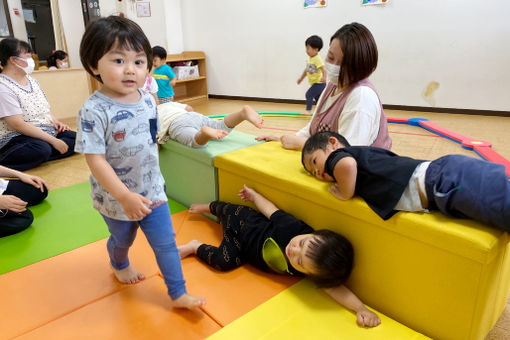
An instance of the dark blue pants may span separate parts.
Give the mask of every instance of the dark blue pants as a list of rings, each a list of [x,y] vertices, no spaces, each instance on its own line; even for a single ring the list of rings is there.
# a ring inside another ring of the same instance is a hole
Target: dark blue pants
[[[65,142],[69,147],[67,152],[62,154],[48,143],[40,139],[31,137],[24,135],[20,135],[13,138],[2,148],[0,150],[0,165],[2,165],[16,170],[23,171],[34,168],[44,162],[58,159],[70,156],[74,153],[74,148],[76,136],[76,132],[72,131],[65,131],[57,134],[57,138]]]
[[[11,235],[22,231],[30,226],[33,221],[33,216],[30,210],[28,209],[23,212],[19,213],[7,210],[0,210],[0,237]],[[27,202],[27,206],[35,205],[39,203],[47,197],[48,192],[46,189],[42,192],[35,187],[19,180],[9,180],[8,186],[2,195],[13,195]]]
[[[308,90],[306,93],[306,110],[311,110],[314,103],[314,102],[317,103],[326,85],[325,83],[314,83]]]
[[[505,173],[505,169],[503,165],[460,155],[447,155],[432,162],[426,172],[425,185],[429,202],[429,209],[437,209],[449,216],[464,218],[470,218],[510,232],[510,183]]]

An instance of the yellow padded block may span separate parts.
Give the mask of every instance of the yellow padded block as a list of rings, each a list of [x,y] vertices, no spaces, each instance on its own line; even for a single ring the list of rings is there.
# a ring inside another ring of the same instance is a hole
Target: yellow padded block
[[[510,284],[510,261],[507,256],[509,247],[507,233],[482,225],[475,221],[449,218],[438,212],[432,214],[400,212],[386,222],[374,213],[362,199],[356,198],[349,201],[336,200],[327,190],[330,184],[321,182],[306,173],[301,164],[301,152],[284,150],[279,143],[270,142],[219,155],[215,159],[215,165],[218,169],[219,193],[220,200],[242,203],[237,194],[243,183],[251,186],[274,202],[277,206],[303,220],[315,228],[328,228],[343,234],[353,243],[355,251],[355,267],[348,284],[366,303],[394,319],[430,337],[444,339],[483,339],[498,319],[505,306]]]
[[[381,319],[381,324],[373,328],[364,328],[357,325],[355,314],[340,306],[321,290],[317,289],[307,280],[303,280],[274,297],[220,330],[207,339],[212,340],[237,340],[241,338],[245,340],[258,339],[319,339],[323,340],[334,339],[355,339],[388,340],[400,339],[413,340],[431,339],[375,311]]]

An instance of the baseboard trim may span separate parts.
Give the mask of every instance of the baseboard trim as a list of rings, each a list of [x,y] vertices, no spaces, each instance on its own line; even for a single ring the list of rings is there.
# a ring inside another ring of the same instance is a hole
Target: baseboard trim
[[[395,110],[409,111],[430,112],[474,115],[493,116],[510,117],[510,111],[483,110],[469,109],[446,108],[434,107],[410,106],[403,105],[383,104],[384,109]],[[241,96],[237,96],[219,95],[209,94],[209,98],[232,100],[254,101],[273,102],[277,103],[300,104],[305,105],[305,100],[286,99],[274,98],[249,97]]]

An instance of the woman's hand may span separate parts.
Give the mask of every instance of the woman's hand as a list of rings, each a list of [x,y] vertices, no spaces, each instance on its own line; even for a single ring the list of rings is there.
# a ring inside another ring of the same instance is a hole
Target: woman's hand
[[[267,141],[265,142],[274,141],[279,141],[280,139],[280,138],[275,136],[269,135],[263,135],[255,138],[255,140],[260,141]]]
[[[0,195],[0,209],[9,210],[18,213],[25,211],[26,209],[27,202],[26,202],[15,196],[11,195]]]
[[[57,120],[53,120],[55,121],[52,121],[53,126],[54,126],[58,133],[70,130],[70,127],[67,125]]]
[[[51,143],[52,146],[58,151],[62,154],[66,153],[68,150],[68,145],[63,141],[59,139],[55,138],[54,138]]]
[[[18,176],[21,181],[25,183],[29,184],[41,190],[41,192],[44,192],[44,188],[48,189],[48,187],[46,183],[42,178],[35,176],[23,173],[20,173]]]
[[[129,192],[122,198],[119,202],[123,208],[125,213],[129,219],[133,221],[137,221],[142,219],[148,214],[153,211],[146,206],[153,205],[151,201],[145,197],[137,193]]]

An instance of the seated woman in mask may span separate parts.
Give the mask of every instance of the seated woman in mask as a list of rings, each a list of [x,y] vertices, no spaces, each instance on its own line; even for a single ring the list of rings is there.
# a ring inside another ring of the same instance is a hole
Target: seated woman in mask
[[[66,52],[61,50],[55,50],[47,59],[47,65],[50,71],[51,70],[60,69],[64,69],[69,67],[68,62],[68,56]]]
[[[325,62],[328,83],[319,100],[313,117],[306,126],[294,135],[285,135],[280,138],[283,148],[300,150],[309,136],[321,131],[330,131],[337,132],[345,137],[351,145],[374,146],[390,150],[392,144],[388,133],[386,117],[383,110],[381,102],[374,87],[368,78],[376,69],[378,58],[377,46],[371,33],[366,27],[358,23],[343,25],[331,38],[329,50]],[[259,136],[257,140],[275,141],[280,139],[273,136]]]
[[[22,171],[33,168],[46,161],[66,157],[74,153],[74,148],[76,133],[70,130],[68,126],[57,120],[51,113],[49,104],[41,88],[36,80],[30,76],[34,68],[34,61],[31,56],[31,49],[29,44],[14,38],[8,38],[0,41],[0,165]]]

